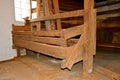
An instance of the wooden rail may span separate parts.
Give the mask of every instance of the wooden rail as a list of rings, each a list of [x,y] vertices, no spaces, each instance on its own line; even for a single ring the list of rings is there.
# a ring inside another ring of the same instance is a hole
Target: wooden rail
[[[30,22],[36,22],[49,20],[56,19],[66,18],[73,17],[83,16],[84,12],[83,10],[76,10],[78,11],[73,11],[62,13],[58,13],[53,15],[41,17],[41,18],[32,19]]]

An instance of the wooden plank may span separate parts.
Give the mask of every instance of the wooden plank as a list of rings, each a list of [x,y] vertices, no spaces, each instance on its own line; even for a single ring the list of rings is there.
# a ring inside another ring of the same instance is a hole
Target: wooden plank
[[[77,11],[72,11],[61,13],[56,14],[48,16],[45,16],[40,18],[34,19],[33,19],[29,22],[35,22],[48,20],[55,19],[67,18],[74,17],[83,16],[84,11],[82,10],[75,10]]]
[[[93,69],[93,55],[94,54],[90,53],[90,50],[93,48],[90,48],[90,40],[91,36],[90,29],[91,31],[90,27],[91,29],[92,19],[92,12],[94,5],[94,0],[84,0],[84,47],[83,62],[83,74],[86,79],[89,75],[89,73],[91,73]]]
[[[55,14],[59,13],[59,7],[58,0],[53,0],[54,10],[55,8]],[[61,20],[59,19],[57,19],[57,29],[60,30],[62,29],[61,24]]]
[[[67,29],[63,29],[63,35],[65,39],[68,39],[79,35],[83,33],[83,26],[85,25],[80,25],[78,26],[72,27]]]
[[[49,31],[38,31],[34,32],[34,35],[37,36],[55,36],[59,37],[62,36],[62,31],[56,30],[53,30]]]
[[[98,66],[95,65],[95,66],[94,70],[99,73],[104,75],[105,76],[106,76],[112,79],[113,80],[120,80],[120,74],[118,74],[109,70],[102,67]]]
[[[101,12],[113,10],[120,9],[120,3],[115,3],[117,4],[109,5],[108,5],[100,7],[97,8],[97,12]]]
[[[18,35],[14,35],[13,38],[15,38],[25,40],[37,42],[45,43],[50,44],[59,45],[63,46],[66,45],[66,41],[62,38],[58,38],[44,37],[40,37],[32,36]]]
[[[12,24],[12,31],[30,31],[31,29],[31,27],[29,26],[24,26],[16,25]]]
[[[103,20],[108,18],[119,17],[120,15],[120,13],[115,13],[111,14],[107,14],[99,15],[97,17],[98,20]]]
[[[64,59],[65,57],[65,48],[64,47],[56,46],[49,45],[35,42],[22,40],[20,39],[14,39],[14,44],[17,46],[21,47],[32,50],[38,52],[39,52],[46,55],[52,56],[52,57]]]
[[[14,31],[12,32],[14,36],[15,35],[24,35],[31,36],[29,35],[38,36],[49,36],[47,37],[52,36],[50,37],[54,36],[58,37],[62,36],[62,31],[57,30],[54,30],[50,31],[30,31],[22,32]]]

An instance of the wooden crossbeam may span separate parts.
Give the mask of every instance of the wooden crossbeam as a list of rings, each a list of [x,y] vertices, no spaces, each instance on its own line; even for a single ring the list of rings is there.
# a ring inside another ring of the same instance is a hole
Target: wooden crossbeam
[[[63,29],[63,35],[65,39],[68,39],[79,35],[83,33],[83,26],[85,25],[80,25],[78,26],[72,27],[67,29]]]
[[[83,16],[84,12],[83,10],[75,10],[77,11],[72,11],[63,13],[53,14],[55,15],[46,16],[39,18],[33,19],[29,22],[34,22],[43,21],[55,19],[67,18],[74,17]]]
[[[20,39],[28,41],[31,41],[43,43],[50,44],[63,46],[66,45],[66,40],[62,38],[58,38],[44,37],[32,36],[18,35],[13,35],[13,38]]]
[[[64,59],[65,57],[65,48],[64,47],[56,46],[49,45],[35,42],[23,40],[14,38],[14,42],[15,46],[23,47],[24,48],[32,50],[38,52],[43,53],[50,56],[57,58],[59,58]]]

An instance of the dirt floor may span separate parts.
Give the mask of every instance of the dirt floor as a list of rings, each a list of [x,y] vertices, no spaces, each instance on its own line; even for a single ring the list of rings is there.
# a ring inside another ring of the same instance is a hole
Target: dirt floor
[[[43,55],[39,55],[39,58],[37,55],[33,54],[17,58],[13,60],[5,62],[1,62],[0,65],[0,80],[83,80],[82,77],[82,62],[75,64],[71,71],[67,70],[68,69],[62,70],[61,71],[60,66],[61,60],[56,60],[50,57],[45,56]],[[94,64],[97,65],[101,66],[117,73],[120,74],[120,53],[115,50],[111,51],[106,50],[99,50],[98,49],[97,54],[94,58]],[[92,75],[92,76],[96,78],[92,79],[93,80],[113,80],[103,75],[98,73],[94,71]]]

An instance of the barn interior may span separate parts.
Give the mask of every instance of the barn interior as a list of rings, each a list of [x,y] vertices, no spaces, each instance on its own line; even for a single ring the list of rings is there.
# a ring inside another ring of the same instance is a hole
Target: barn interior
[[[15,17],[15,0],[2,0],[0,4],[1,13],[0,14],[3,15],[0,20],[3,28],[0,31],[1,39],[0,44],[1,42],[0,49],[0,80],[62,80],[60,79],[69,80],[120,80],[120,29],[120,0],[94,0],[94,9],[96,9],[96,31],[95,29],[96,37],[95,41],[93,41],[97,44],[94,44],[96,49],[95,48],[95,53],[96,53],[93,58],[93,72],[88,74],[87,79],[83,74],[84,70],[83,69],[84,66],[83,61],[78,61],[80,62],[75,63],[71,70],[67,69],[61,69],[60,67],[62,62],[61,59],[59,59],[53,56],[48,56],[45,54],[41,54],[41,53],[34,50],[31,50],[14,46],[14,41],[12,41],[13,35],[14,33],[11,31],[15,30],[19,30],[12,27],[24,27],[30,25],[31,21],[31,19],[36,19],[34,18],[38,17],[37,13],[39,8],[37,8],[37,1],[41,1],[39,0],[27,0],[36,4],[34,8],[33,8],[29,4],[29,7],[31,7],[29,13],[31,14],[27,17],[23,19],[26,21],[22,22],[16,22]],[[59,11],[61,14],[66,12],[75,11],[79,10],[84,9],[84,4],[85,0],[58,0],[59,6]],[[84,22],[84,17],[74,17],[76,15],[72,15],[73,17],[63,19],[61,17],[61,25],[62,29],[72,28],[74,26],[82,25]],[[37,25],[41,25],[41,30],[46,30],[45,28],[46,22],[41,21],[41,24],[32,23],[32,30],[35,31],[39,28]],[[78,40],[80,38],[79,36],[75,36],[73,42],[72,40],[68,40],[68,47],[75,44]],[[41,14],[43,11],[43,3],[41,3]],[[57,43],[54,45],[59,45],[63,43],[61,43]],[[40,0],[43,1],[50,1],[48,0]],[[49,0],[52,1],[58,1],[56,0]],[[30,3],[28,3],[32,5],[34,4]],[[15,36],[19,38],[20,36]],[[91,49],[94,48],[95,47],[91,47]],[[39,16],[43,16],[44,15],[39,15]],[[66,47],[66,45],[63,46]],[[48,50],[49,52],[49,47]]]

